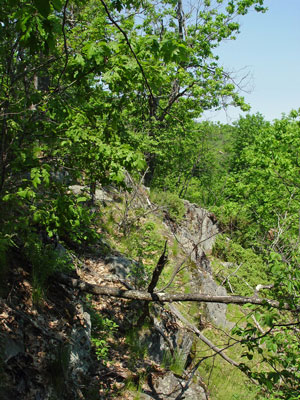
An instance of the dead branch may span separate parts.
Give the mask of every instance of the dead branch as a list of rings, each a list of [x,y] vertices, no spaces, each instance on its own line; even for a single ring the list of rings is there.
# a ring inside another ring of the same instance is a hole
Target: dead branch
[[[79,289],[80,290],[92,294],[106,296],[150,302],[154,301],[163,303],[182,302],[192,301],[197,302],[209,303],[238,304],[242,305],[249,304],[254,304],[264,306],[268,306],[274,308],[293,311],[300,311],[300,306],[296,308],[292,308],[289,304],[284,303],[280,303],[276,300],[264,299],[256,297],[232,296],[215,296],[199,293],[192,293],[188,294],[180,293],[167,293],[159,292],[153,293],[137,290],[127,290],[114,287],[106,287],[92,284],[73,278],[61,273],[54,274],[54,279],[70,287]]]
[[[151,294],[153,293],[163,269],[167,262],[167,257],[166,253],[167,249],[167,242],[166,240],[163,252],[159,259],[155,268],[153,272],[151,281],[148,287],[147,292]],[[146,317],[150,317],[149,304],[149,302],[145,301],[143,303],[142,309],[142,313],[137,322],[137,327],[141,327],[143,324]]]
[[[163,269],[167,262],[168,258],[166,253],[167,251],[167,241],[166,239],[163,252],[159,259],[157,264],[153,272],[151,281],[147,289],[148,293],[153,293],[154,290],[158,282],[160,276],[163,270]]]

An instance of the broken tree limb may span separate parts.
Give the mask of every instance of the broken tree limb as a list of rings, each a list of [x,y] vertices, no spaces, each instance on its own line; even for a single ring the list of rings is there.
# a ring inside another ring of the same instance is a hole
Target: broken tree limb
[[[147,290],[147,292],[151,294],[153,293],[163,269],[166,264],[168,259],[167,252],[167,241],[166,239],[163,252],[159,259],[155,268],[153,272],[151,280]],[[143,301],[143,305],[142,307],[143,311],[140,317],[137,322],[137,327],[141,327],[144,323],[146,317],[150,317],[149,306],[149,302],[145,301]]]
[[[167,249],[167,241],[165,241],[164,249],[162,254],[159,259],[157,264],[153,272],[151,281],[147,289],[148,293],[153,293],[154,290],[158,282],[160,276],[166,263],[167,263],[168,257],[166,253]]]
[[[285,303],[280,303],[276,300],[264,299],[256,297],[232,296],[215,296],[199,293],[192,293],[188,294],[182,293],[166,293],[160,292],[150,293],[146,291],[134,290],[127,290],[114,287],[107,287],[91,284],[78,279],[73,278],[61,273],[57,273],[54,277],[60,282],[70,287],[79,289],[80,290],[91,294],[107,296],[119,298],[137,300],[149,302],[155,301],[156,302],[182,302],[191,301],[209,303],[238,304],[242,305],[249,304],[253,304],[265,306],[269,306],[274,308],[295,311],[299,311],[300,307],[294,308]]]

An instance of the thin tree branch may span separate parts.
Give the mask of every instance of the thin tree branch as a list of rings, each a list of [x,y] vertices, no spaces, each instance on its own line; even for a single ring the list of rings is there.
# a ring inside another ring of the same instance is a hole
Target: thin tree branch
[[[208,339],[192,324],[183,316],[175,306],[171,304],[169,308],[174,315],[183,322],[186,327],[190,330],[197,335],[198,338],[202,341],[209,347],[217,354],[219,355],[226,361],[232,365],[236,367],[239,367],[239,363],[231,359],[224,353],[222,349],[221,349],[216,346]]]
[[[66,17],[66,13],[69,1],[70,0],[66,0],[63,11],[63,15],[62,30],[64,42],[65,59],[65,63],[63,68],[58,79],[57,87],[59,87],[59,84],[62,77],[66,70],[68,64],[69,56],[67,45],[66,32],[65,33]]]
[[[121,27],[114,19],[111,14],[104,0],[100,0],[102,4],[109,19],[123,35],[127,44],[137,63],[144,79],[146,85],[149,91],[152,102],[156,101],[155,100],[153,93],[151,88],[144,70],[134,50],[126,33]]]

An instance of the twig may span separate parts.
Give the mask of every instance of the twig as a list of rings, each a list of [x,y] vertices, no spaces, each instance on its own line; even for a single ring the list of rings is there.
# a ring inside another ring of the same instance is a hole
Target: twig
[[[232,365],[239,368],[239,364],[235,361],[231,359],[224,353],[222,349],[221,349],[216,346],[200,332],[198,328],[197,328],[186,319],[179,311],[175,306],[171,304],[169,308],[174,315],[183,322],[186,327],[197,335],[198,338],[202,341],[209,347],[217,354],[219,355],[226,361]]]
[[[65,63],[63,69],[60,74],[59,79],[58,77],[57,87],[59,87],[59,84],[62,77],[66,70],[68,63],[69,56],[68,52],[66,34],[65,30],[66,20],[66,13],[69,1],[70,0],[66,0],[63,11],[63,15],[62,30],[64,43],[65,57]]]

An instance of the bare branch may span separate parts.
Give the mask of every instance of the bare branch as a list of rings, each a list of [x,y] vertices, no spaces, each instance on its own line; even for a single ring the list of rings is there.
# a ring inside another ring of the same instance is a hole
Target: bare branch
[[[126,290],[114,287],[105,287],[92,284],[73,278],[61,273],[56,273],[55,277],[58,281],[70,287],[77,288],[82,291],[93,294],[126,299],[131,299],[148,302],[165,302],[169,303],[176,302],[185,302],[189,301],[209,303],[236,304],[246,305],[247,304],[253,304],[272,307],[274,308],[295,311],[300,311],[300,306],[296,308],[292,308],[289,304],[284,303],[282,304],[275,300],[263,299],[256,297],[232,296],[214,296],[198,293],[185,294],[181,293],[176,294],[159,292],[153,293],[137,290]]]
[[[222,349],[221,349],[216,346],[200,332],[198,328],[197,328],[186,319],[179,311],[175,306],[171,304],[169,308],[174,315],[183,322],[186,327],[191,331],[196,334],[198,338],[202,341],[216,353],[219,355],[226,361],[232,365],[236,367],[240,367],[238,363],[231,359],[224,353]]]
[[[154,293],[153,292],[158,282],[160,276],[163,270],[163,269],[167,262],[168,258],[166,254],[167,248],[167,241],[166,239],[163,252],[159,259],[157,264],[153,272],[152,278],[147,290],[149,294],[150,293]]]

